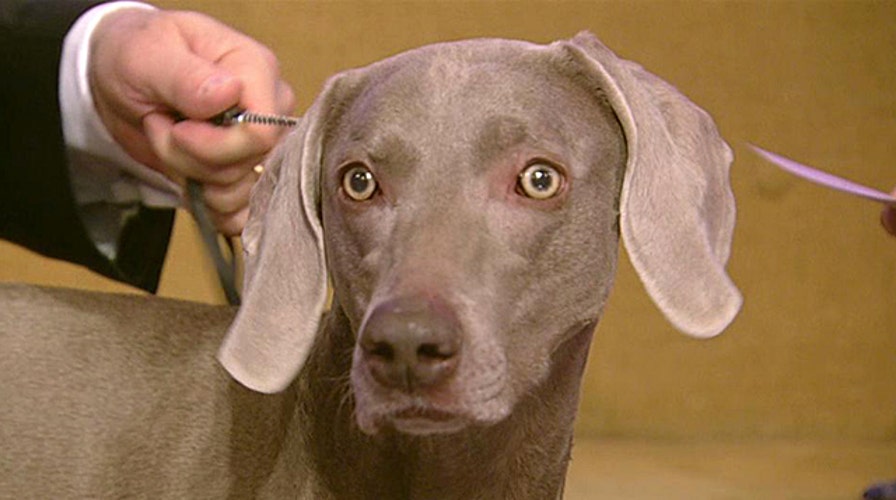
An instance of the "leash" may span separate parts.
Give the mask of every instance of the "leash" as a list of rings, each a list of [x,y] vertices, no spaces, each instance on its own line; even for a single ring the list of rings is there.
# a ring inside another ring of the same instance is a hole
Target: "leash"
[[[201,237],[214,265],[221,286],[229,304],[238,306],[241,302],[240,296],[237,290],[236,281],[237,258],[233,238],[223,238],[229,251],[229,257],[225,257],[218,239],[219,235],[214,228],[206,206],[204,202],[202,186],[199,182],[189,178],[186,184],[189,208],[196,222]]]
[[[219,241],[219,235],[215,229],[204,200],[202,185],[194,179],[187,179],[186,185],[189,210],[197,224],[199,232],[208,253],[212,260],[222,288],[229,304],[238,306],[242,302],[236,284],[237,264],[238,260],[235,249],[235,243],[233,238],[223,238],[229,255],[225,256]],[[298,124],[299,119],[294,117],[256,113],[233,107],[208,120],[212,124],[219,126],[229,126],[242,123],[246,123],[285,127],[292,127]]]

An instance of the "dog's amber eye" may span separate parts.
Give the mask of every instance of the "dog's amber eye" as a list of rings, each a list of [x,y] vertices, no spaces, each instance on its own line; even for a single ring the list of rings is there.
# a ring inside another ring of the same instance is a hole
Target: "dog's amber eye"
[[[351,168],[345,172],[342,182],[343,189],[347,196],[356,201],[364,201],[370,199],[376,191],[377,187],[376,181],[372,173],[364,166],[359,165]]]
[[[560,190],[563,184],[563,176],[557,169],[545,163],[538,162],[530,165],[520,173],[518,181],[518,190],[524,195],[530,198],[538,200],[542,200],[550,198],[556,195]]]

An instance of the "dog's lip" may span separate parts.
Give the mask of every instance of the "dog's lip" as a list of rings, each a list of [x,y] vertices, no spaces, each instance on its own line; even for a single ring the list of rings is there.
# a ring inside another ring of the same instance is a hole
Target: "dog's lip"
[[[468,419],[457,413],[426,406],[412,406],[393,412],[386,418],[396,430],[409,434],[422,435],[457,432],[468,425]]]
[[[394,413],[392,418],[406,420],[430,420],[436,422],[457,419],[459,416],[451,412],[428,407],[422,407],[415,406],[403,409]]]

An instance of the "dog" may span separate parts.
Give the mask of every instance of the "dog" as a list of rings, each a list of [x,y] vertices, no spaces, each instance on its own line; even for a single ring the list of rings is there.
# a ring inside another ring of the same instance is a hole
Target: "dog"
[[[480,39],[425,46],[331,78],[300,124],[273,152],[251,198],[250,219],[243,233],[246,262],[244,300],[240,310],[161,299],[9,285],[2,287],[0,318],[0,491],[9,498],[201,498],[428,499],[561,498],[588,349],[615,275],[620,236],[644,287],[672,324],[688,335],[706,338],[720,333],[735,318],[743,299],[725,270],[734,226],[735,206],[727,175],[733,157],[708,114],[663,80],[611,52],[591,34],[545,45],[517,41]]]

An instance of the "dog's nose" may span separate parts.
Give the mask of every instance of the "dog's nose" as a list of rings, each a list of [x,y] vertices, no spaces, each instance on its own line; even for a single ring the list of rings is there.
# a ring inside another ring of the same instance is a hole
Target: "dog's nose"
[[[462,343],[459,322],[451,309],[436,300],[420,298],[403,298],[385,302],[375,307],[362,329],[359,340],[364,359],[376,381],[385,386],[412,392],[417,389],[432,387],[444,382],[452,376],[458,365],[460,348]]]

